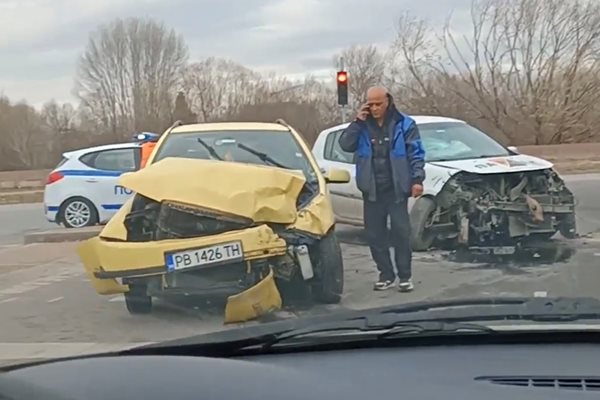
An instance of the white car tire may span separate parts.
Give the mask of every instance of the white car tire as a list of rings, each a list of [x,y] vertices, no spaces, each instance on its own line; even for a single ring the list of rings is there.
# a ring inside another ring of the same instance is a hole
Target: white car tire
[[[435,239],[435,235],[427,234],[427,224],[432,214],[436,209],[436,204],[433,198],[429,197],[420,197],[415,202],[410,212],[411,228],[411,239],[413,251],[427,251],[433,244]]]
[[[559,231],[564,238],[569,239],[574,239],[577,237],[576,222],[576,218],[574,212],[573,214],[569,214],[563,217],[563,219],[559,225]]]
[[[61,221],[66,228],[80,228],[94,225],[98,223],[98,213],[95,207],[88,199],[81,197],[72,197],[67,200],[61,205],[59,217]]]

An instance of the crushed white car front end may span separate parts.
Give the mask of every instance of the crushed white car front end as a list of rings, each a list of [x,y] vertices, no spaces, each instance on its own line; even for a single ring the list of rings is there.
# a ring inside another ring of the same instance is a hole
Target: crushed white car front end
[[[429,231],[419,247],[426,247],[436,242],[448,240],[471,247],[509,245],[526,238],[549,238],[559,230],[563,236],[570,238],[575,236],[575,203],[573,194],[553,168],[553,164],[541,159],[525,155],[515,155],[506,157],[487,158],[441,162],[429,162],[425,196],[429,196],[429,214],[422,227]],[[422,204],[412,210],[413,214],[424,213]],[[416,219],[425,215],[415,215]]]

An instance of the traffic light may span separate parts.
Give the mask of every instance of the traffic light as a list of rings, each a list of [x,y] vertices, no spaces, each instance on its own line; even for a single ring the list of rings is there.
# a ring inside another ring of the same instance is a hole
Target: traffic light
[[[338,71],[336,79],[337,81],[338,105],[348,105],[348,75],[346,71]]]

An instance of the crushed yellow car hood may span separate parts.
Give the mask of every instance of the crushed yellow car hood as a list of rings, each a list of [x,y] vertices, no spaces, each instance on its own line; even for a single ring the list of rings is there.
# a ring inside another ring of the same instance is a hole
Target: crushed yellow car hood
[[[300,171],[292,171],[273,167],[222,161],[179,158],[167,158],[133,173],[122,175],[118,184],[156,201],[171,201],[193,205],[216,212],[249,219],[255,222],[266,222],[290,224],[296,220],[297,213],[296,202],[305,182],[305,178]]]

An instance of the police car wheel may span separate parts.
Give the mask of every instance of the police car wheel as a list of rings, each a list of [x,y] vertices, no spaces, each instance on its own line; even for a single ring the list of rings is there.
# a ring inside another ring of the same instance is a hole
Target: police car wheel
[[[93,204],[87,199],[80,197],[75,197],[69,199],[62,204],[60,211],[60,218],[66,228],[79,228],[94,225],[98,222],[98,214]]]

